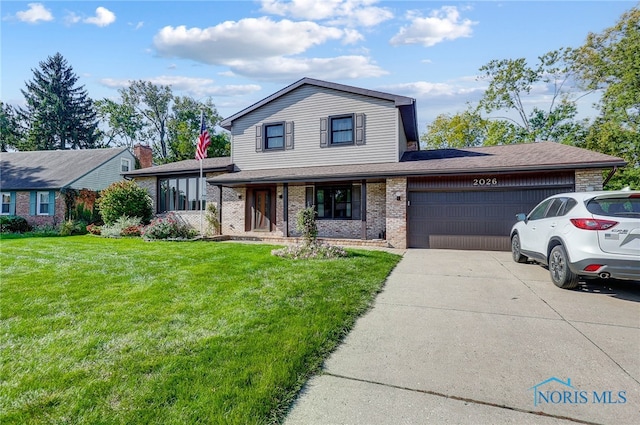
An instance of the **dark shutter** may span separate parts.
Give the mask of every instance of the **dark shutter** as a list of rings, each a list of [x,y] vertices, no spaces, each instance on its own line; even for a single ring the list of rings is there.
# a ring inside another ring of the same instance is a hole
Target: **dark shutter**
[[[53,216],[55,215],[55,192],[53,191],[49,191],[49,211],[48,215]]]
[[[361,185],[353,185],[352,188],[352,220],[361,220]]]
[[[322,148],[327,147],[329,142],[328,133],[328,118],[320,118],[320,147]]]
[[[294,148],[294,125],[293,121],[289,121],[285,122],[285,148],[286,150],[290,150]]]
[[[258,125],[255,127],[256,137],[255,142],[255,146],[256,152],[260,152],[263,150],[262,131],[262,125]]]
[[[32,192],[34,191],[30,192],[30,215],[35,216],[36,214],[36,204],[37,192]]]
[[[312,187],[306,187],[306,193],[305,191],[306,196],[305,207],[306,208],[313,206],[315,204],[314,195],[314,188]]]
[[[359,114],[355,114],[355,145],[365,145],[365,115],[361,113]]]
[[[15,215],[16,213],[16,192],[10,192],[10,207],[9,214],[11,215]]]

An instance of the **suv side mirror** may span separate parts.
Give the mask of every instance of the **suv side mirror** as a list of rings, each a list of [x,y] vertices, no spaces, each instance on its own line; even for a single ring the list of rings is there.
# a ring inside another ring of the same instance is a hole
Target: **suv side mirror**
[[[527,217],[525,213],[519,213],[515,215],[517,216],[516,217],[517,221],[524,221],[526,222]]]

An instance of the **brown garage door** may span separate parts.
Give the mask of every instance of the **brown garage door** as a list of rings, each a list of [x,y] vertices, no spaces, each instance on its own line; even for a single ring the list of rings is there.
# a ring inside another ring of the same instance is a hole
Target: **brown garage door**
[[[420,248],[503,250],[510,250],[509,232],[515,221],[515,213],[528,212],[543,199],[554,194],[573,190],[573,173],[558,179],[551,179],[546,187],[524,187],[516,189],[512,187],[499,187],[501,179],[491,180],[489,185],[482,179],[483,186],[470,188],[459,187],[455,190],[442,190],[447,186],[463,186],[468,178],[454,179],[448,182],[442,180],[414,179],[409,182],[408,229],[408,246]],[[502,179],[511,182],[510,186],[518,183],[527,183],[530,179],[524,178],[524,182],[515,178],[510,180]],[[440,188],[431,191],[425,190],[434,185]],[[480,183],[471,177],[471,185]]]

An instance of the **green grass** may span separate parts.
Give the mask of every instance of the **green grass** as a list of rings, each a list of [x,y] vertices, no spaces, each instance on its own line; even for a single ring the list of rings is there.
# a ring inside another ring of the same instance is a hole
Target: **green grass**
[[[274,246],[227,243],[145,242],[139,239],[108,239],[89,236],[7,239],[0,240],[1,279],[0,296],[0,424],[260,424],[280,422],[307,377],[318,371],[322,363],[371,302],[400,257],[378,251],[351,251],[350,258],[331,260],[289,260],[269,255]]]

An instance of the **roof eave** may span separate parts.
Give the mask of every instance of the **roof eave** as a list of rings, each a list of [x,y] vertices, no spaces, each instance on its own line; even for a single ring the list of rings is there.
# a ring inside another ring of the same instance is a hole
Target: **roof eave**
[[[433,176],[444,175],[470,175],[490,172],[495,173],[502,173],[548,171],[623,167],[627,163],[623,161],[610,161],[612,162],[583,163],[552,165],[514,166],[502,167],[456,168],[441,170],[405,170],[378,172],[352,172],[348,174],[322,174],[310,176],[286,176],[260,177],[244,179],[228,179],[217,177],[207,179],[207,183],[228,186],[240,186],[249,184],[314,182],[327,181],[342,181],[397,177]],[[232,172],[227,176],[234,176]]]

